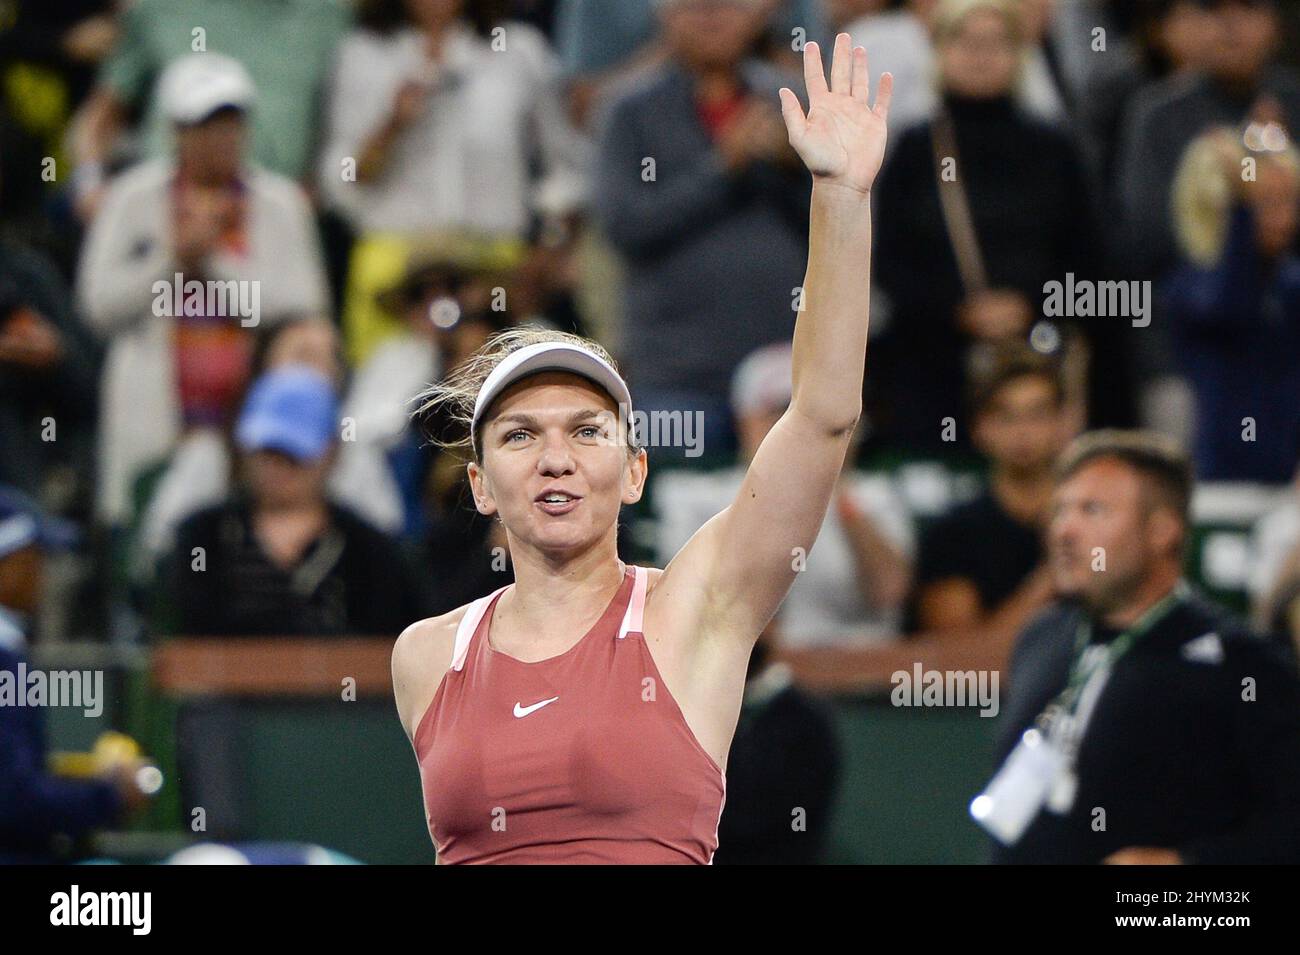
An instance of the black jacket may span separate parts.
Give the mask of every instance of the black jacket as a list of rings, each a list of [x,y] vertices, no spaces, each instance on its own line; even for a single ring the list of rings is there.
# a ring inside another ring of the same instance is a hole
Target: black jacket
[[[1064,817],[1043,809],[1013,847],[994,846],[994,861],[1016,863],[1096,863],[1117,850],[1132,846],[1174,848],[1190,863],[1300,863],[1300,682],[1292,660],[1274,645],[1246,631],[1223,612],[1194,595],[1182,601],[1119,659],[1098,701],[1079,750],[1077,798]],[[1010,694],[1004,709],[996,757],[999,765],[1050,700],[1065,686],[1082,610],[1058,604],[1044,612],[1021,634],[1011,663]],[[1104,810],[1104,829],[1097,828],[1098,809]]]
[[[397,540],[377,530],[344,506],[330,504],[330,524],[291,571],[274,566],[262,551],[253,533],[250,506],[242,494],[223,504],[196,512],[181,525],[170,565],[168,603],[158,614],[164,632],[197,636],[333,636],[394,635],[414,621],[432,613],[432,590]],[[201,547],[204,561],[199,570],[193,555]]]

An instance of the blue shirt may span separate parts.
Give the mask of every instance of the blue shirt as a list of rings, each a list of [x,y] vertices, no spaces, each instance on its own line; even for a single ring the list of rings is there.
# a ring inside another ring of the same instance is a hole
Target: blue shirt
[[[43,713],[40,707],[0,705],[0,863],[36,863],[51,860],[51,839],[56,833],[76,837],[90,830],[108,825],[118,816],[121,808],[120,798],[113,785],[107,782],[63,779],[47,773]],[[10,673],[3,679],[17,681],[20,654],[11,646],[0,643],[0,673]]]
[[[1216,266],[1205,269],[1186,264],[1172,275],[1164,288],[1174,356],[1195,392],[1196,415],[1195,464],[1199,480],[1239,480],[1282,484],[1290,480],[1300,459],[1300,259],[1289,253],[1274,263],[1266,263],[1257,250],[1252,212],[1242,205],[1233,212],[1223,252]]]

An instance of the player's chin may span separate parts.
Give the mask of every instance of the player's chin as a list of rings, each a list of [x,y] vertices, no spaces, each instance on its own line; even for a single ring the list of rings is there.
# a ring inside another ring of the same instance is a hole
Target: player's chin
[[[542,521],[534,530],[534,538],[537,544],[544,549],[559,550],[581,547],[589,542],[595,536],[590,528],[578,522],[544,516]]]

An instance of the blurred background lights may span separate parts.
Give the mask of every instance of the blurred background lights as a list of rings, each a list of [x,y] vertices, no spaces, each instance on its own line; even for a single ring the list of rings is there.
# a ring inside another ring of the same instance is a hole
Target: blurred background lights
[[[440,329],[449,329],[456,325],[460,318],[460,306],[454,298],[445,296],[434,300],[429,309],[429,316],[432,323]]]

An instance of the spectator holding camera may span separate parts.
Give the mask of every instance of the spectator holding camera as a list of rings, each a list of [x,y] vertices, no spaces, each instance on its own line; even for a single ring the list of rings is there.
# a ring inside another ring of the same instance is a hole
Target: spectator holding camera
[[[1193,142],[1181,164],[1174,186],[1175,223],[1184,260],[1164,286],[1173,357],[1194,395],[1194,457],[1198,479],[1282,484],[1290,480],[1300,460],[1300,263],[1294,247],[1300,227],[1300,155],[1280,127],[1260,125],[1246,131],[1258,149],[1248,149],[1239,131],[1219,127]]]
[[[498,0],[369,0],[361,6],[360,24],[341,44],[330,87],[324,148],[317,163],[322,197],[346,219],[359,236],[350,254],[343,317],[348,356],[360,365],[384,339],[402,333],[401,319],[375,302],[427,240],[467,235],[494,242],[521,260],[537,232],[561,245],[570,220],[584,202],[591,145],[568,121],[561,99],[558,62],[545,36],[532,25],[506,18],[506,5]],[[521,299],[537,291],[533,283],[517,290]]]
[[[77,294],[88,324],[109,346],[103,377],[98,511],[110,525],[128,520],[133,484],[144,468],[165,458],[185,434],[197,428],[220,428],[228,425],[248,376],[253,329],[264,316],[327,312],[328,295],[312,217],[304,196],[293,183],[248,162],[248,116],[256,94],[246,70],[236,61],[217,53],[202,53],[175,62],[163,77],[161,94],[176,135],[176,158],[142,163],[112,181],[82,251]]]
[[[1300,128],[1300,75],[1278,61],[1281,38],[1281,23],[1276,0],[1203,0],[1215,20],[1214,38],[1201,58],[1205,69],[1188,74],[1176,74],[1148,86],[1135,95],[1126,111],[1117,167],[1122,221],[1123,262],[1144,279],[1158,280],[1176,263],[1178,248],[1170,212],[1174,175],[1185,151],[1195,138],[1212,126],[1240,124],[1251,116],[1275,120],[1293,132]]]

